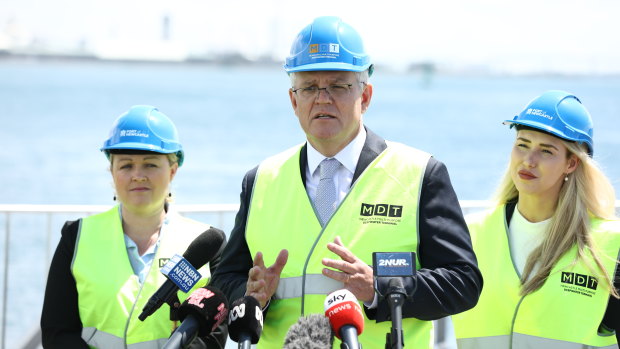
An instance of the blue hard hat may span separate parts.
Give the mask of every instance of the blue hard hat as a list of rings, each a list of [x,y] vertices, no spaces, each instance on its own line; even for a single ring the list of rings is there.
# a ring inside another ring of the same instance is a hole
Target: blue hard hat
[[[593,124],[591,116],[585,107],[577,97],[570,93],[558,90],[552,90],[546,92],[532,100],[524,109],[520,114],[515,116],[512,120],[506,120],[502,123],[512,126],[517,125],[522,125],[541,130],[563,139],[580,143],[585,143],[588,149],[588,155],[593,156]]]
[[[173,153],[177,153],[179,166],[183,165],[184,153],[180,144],[177,130],[172,121],[155,107],[146,105],[137,105],[131,107],[128,111],[118,117],[114,123],[108,138],[104,143],[100,150],[105,152],[109,159],[110,150],[134,150],[147,151],[165,154]]]
[[[284,68],[287,73],[306,71],[320,71],[331,70],[361,72],[368,69],[371,76],[372,72],[372,65],[369,57],[365,50],[361,37],[354,28],[344,22],[338,17],[325,16],[317,18],[300,32],[295,39],[291,48],[290,56],[286,58]]]

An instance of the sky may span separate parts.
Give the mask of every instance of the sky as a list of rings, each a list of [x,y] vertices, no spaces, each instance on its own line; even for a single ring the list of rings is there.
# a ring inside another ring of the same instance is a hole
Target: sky
[[[296,34],[315,17],[323,15],[337,15],[359,31],[374,62],[401,70],[412,63],[432,62],[446,69],[489,69],[494,71],[519,73],[538,72],[592,74],[620,73],[620,1],[614,0],[395,0],[317,0],[313,1],[249,0],[208,1],[198,0],[0,0],[0,47],[8,42],[22,46],[34,43],[49,51],[68,51],[84,48],[94,51],[115,48],[127,55],[157,55],[157,48],[172,56],[176,51],[194,54],[217,54],[239,52],[250,58],[270,56],[278,60],[284,59]],[[157,45],[161,42],[163,17],[168,15],[170,27],[168,46]]]

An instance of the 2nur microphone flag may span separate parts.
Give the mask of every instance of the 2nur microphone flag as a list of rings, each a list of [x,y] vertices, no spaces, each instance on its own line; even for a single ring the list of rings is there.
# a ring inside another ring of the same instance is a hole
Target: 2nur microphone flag
[[[166,277],[177,285],[179,289],[186,293],[190,291],[195,284],[201,279],[201,275],[196,268],[193,267],[188,261],[176,253],[162,268],[161,271]]]
[[[405,277],[414,275],[415,268],[414,267],[414,253],[410,252],[373,252],[373,259],[374,262],[373,267],[375,276],[384,277],[389,277],[396,276]]]

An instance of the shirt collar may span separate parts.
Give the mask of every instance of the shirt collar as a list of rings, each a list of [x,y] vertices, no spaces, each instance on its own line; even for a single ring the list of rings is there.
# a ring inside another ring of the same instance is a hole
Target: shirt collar
[[[167,232],[170,221],[170,209],[168,209],[163,221],[156,243],[147,250],[142,257],[149,255],[154,255],[159,247],[161,239]],[[131,255],[132,251],[139,258],[137,244],[127,235],[123,234],[126,245],[127,252]],[[118,209],[119,216],[122,223],[122,211],[120,203]]]
[[[362,127],[356,137],[343,149],[333,157],[337,159],[350,173],[354,173],[363,147],[366,139],[366,130]],[[326,157],[318,151],[307,141],[307,147],[308,169],[310,174],[314,174],[320,164]]]

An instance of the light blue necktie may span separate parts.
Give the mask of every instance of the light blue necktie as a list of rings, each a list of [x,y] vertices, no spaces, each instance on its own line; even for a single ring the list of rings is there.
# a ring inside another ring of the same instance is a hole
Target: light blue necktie
[[[314,201],[316,209],[319,215],[319,219],[323,227],[326,223],[329,220],[335,209],[337,204],[337,192],[333,178],[340,165],[340,162],[334,158],[326,158],[319,164],[320,176],[320,180],[317,189],[316,196]]]

